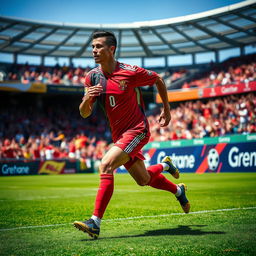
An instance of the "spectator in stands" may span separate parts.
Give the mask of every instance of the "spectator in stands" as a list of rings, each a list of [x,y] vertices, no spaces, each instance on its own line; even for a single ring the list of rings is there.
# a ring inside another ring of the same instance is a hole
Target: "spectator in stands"
[[[6,73],[2,70],[0,70],[0,82],[3,82],[4,81],[6,77]]]
[[[32,159],[49,159],[67,157],[74,160],[79,158],[88,159],[100,159],[109,146],[110,140],[103,140],[102,137],[109,133],[107,126],[99,114],[94,116],[88,122],[73,114],[68,107],[55,105],[53,109],[49,104],[48,110],[44,112],[40,111],[35,107],[28,108],[22,105],[17,108],[9,107],[2,107],[0,114],[0,158],[13,158],[11,159],[23,158]],[[172,107],[171,114],[173,118],[172,125],[164,128],[159,127],[157,114],[148,116],[151,133],[151,141],[161,141],[198,138],[229,135],[234,134],[247,134],[256,132],[256,97],[255,93],[233,95],[221,98],[215,98],[204,101],[198,100],[179,103],[177,107]],[[96,130],[99,137],[91,137],[91,133]],[[82,134],[81,131],[86,131],[86,134]],[[64,119],[63,112],[66,114]]]
[[[31,80],[29,71],[25,71],[25,72],[21,77],[21,81],[23,84],[27,84],[30,83]]]
[[[207,74],[203,73],[199,80],[198,78],[190,82],[185,82],[182,87],[183,88],[199,87],[200,88],[204,87],[221,86],[230,84],[247,83],[251,81],[256,81],[256,54],[247,56],[238,58],[234,58],[222,64],[215,65]]]

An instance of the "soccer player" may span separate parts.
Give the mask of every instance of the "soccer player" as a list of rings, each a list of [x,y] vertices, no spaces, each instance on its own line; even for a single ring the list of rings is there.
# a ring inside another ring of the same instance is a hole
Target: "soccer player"
[[[142,147],[149,141],[150,134],[148,122],[144,112],[144,105],[141,93],[139,87],[148,85],[152,87],[155,83],[163,103],[163,109],[159,118],[159,123],[161,127],[167,126],[171,119],[170,110],[165,83],[161,77],[156,73],[137,66],[132,66],[116,61],[114,56],[115,54],[117,43],[115,36],[111,32],[103,31],[97,31],[92,34],[92,52],[95,62],[100,65],[93,69],[87,74],[85,82],[85,94],[79,107],[80,113],[84,119],[91,115],[94,103],[97,99],[104,109],[110,125],[114,144],[103,157],[99,166],[100,176],[100,183],[95,202],[94,212],[91,218],[85,221],[75,221],[74,226],[80,230],[87,233],[95,239],[99,237],[101,220],[108,204],[112,196],[114,188],[114,177],[112,172],[123,164],[138,185],[143,186],[147,185],[159,189],[168,191],[174,194],[178,200],[185,213],[188,213],[190,209],[190,204],[185,194],[186,188],[185,184],[174,184],[161,174],[164,170],[168,172],[175,178],[179,178],[179,170],[174,166],[170,157],[168,156],[163,159],[161,163],[146,168],[143,160],[145,159],[141,151]]]

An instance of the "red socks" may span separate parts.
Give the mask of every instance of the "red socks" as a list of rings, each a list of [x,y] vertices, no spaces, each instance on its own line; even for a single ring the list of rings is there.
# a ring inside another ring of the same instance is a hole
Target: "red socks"
[[[165,190],[170,192],[174,194],[176,194],[177,190],[177,185],[173,183],[167,179],[166,179],[164,175],[160,174],[154,179],[154,180],[149,183],[150,186],[155,188],[158,189]]]
[[[114,178],[113,174],[101,174],[100,177],[100,183],[95,202],[95,206],[93,214],[94,215],[101,219],[103,216],[107,206],[112,196],[114,188]],[[173,193],[174,195],[177,191],[177,185],[173,183],[167,179],[161,173],[163,170],[163,166],[160,164],[155,165],[151,166],[147,169],[151,177],[151,179],[148,185],[157,189],[165,190]]]
[[[149,167],[147,169],[151,177],[151,179],[148,185],[157,189],[165,190],[170,192],[174,194],[176,194],[177,190],[177,185],[166,179],[164,175],[161,174],[162,170],[163,172],[163,167],[161,164],[157,164]]]
[[[149,183],[149,184],[154,181],[155,178],[161,173],[162,173],[163,169],[163,166],[161,164],[157,164],[155,165],[149,166],[147,169],[147,170],[151,177],[151,179]]]
[[[97,194],[95,202],[95,206],[93,215],[94,215],[101,219],[103,216],[107,206],[112,196],[114,188],[114,176],[111,174],[101,174],[100,177],[100,185]]]

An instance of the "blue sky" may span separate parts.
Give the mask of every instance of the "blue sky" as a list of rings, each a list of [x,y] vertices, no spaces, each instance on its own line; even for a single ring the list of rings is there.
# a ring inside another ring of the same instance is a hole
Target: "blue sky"
[[[5,16],[12,16],[22,18],[38,20],[75,23],[122,23],[139,21],[143,21],[168,18],[182,16],[209,10],[240,2],[243,2],[240,0],[185,0],[181,1],[167,0],[144,0],[112,1],[94,0],[89,1],[83,0],[1,0],[0,9],[0,15]]]
[[[93,1],[81,0],[1,0],[0,9],[0,15],[5,16],[51,22],[80,23],[93,23],[108,24],[127,23],[139,21],[145,21],[163,19],[193,14],[241,2],[241,0],[181,0],[177,1],[171,0],[137,0],[119,1],[115,0],[109,1],[97,0]],[[167,61],[170,63],[176,63],[177,65],[188,64],[193,60],[187,56],[181,56]],[[28,56],[24,57],[20,56],[17,61],[21,63],[28,61],[36,64],[41,62],[38,57]],[[239,50],[233,50],[231,49],[220,56],[221,61],[231,56],[235,56],[239,55]],[[48,65],[53,65],[57,62],[61,64],[68,62],[63,58],[49,58],[45,60]],[[198,55],[197,59],[197,63],[203,63],[208,62],[213,58],[213,54],[209,55]],[[149,64],[156,65],[163,65],[164,59],[145,60],[145,65]],[[93,65],[91,60],[82,60],[77,60],[76,65]],[[0,53],[0,58],[5,61],[12,62],[12,56]],[[141,64],[140,59],[136,58],[133,60],[129,58],[129,64]]]

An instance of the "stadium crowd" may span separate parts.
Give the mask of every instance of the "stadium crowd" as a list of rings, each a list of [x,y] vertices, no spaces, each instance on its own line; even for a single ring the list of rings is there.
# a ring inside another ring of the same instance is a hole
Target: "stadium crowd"
[[[255,94],[251,93],[252,94],[240,95],[234,95],[221,98],[211,99],[205,102],[200,100],[194,101],[196,102],[189,101],[179,104],[179,106],[171,110],[172,118],[171,126],[164,128],[160,128],[157,122],[155,116],[149,116],[150,126],[152,135],[151,139],[155,141],[161,141],[183,139],[190,139],[197,138],[221,136],[235,134],[247,134],[256,132],[256,99]]]
[[[26,84],[34,82],[41,83],[59,85],[84,85],[84,79],[86,75],[91,68],[89,67],[84,68],[80,67],[67,66],[65,65],[61,66],[57,64],[53,67],[47,66],[41,66],[31,65],[27,64],[23,65],[18,64],[10,66],[7,70],[7,72],[3,72],[2,79],[4,81],[19,81],[23,84]]]
[[[0,158],[10,158],[17,159],[21,158],[30,159],[51,159],[66,158],[73,159],[90,158],[95,160],[99,160],[111,144],[110,134],[107,123],[98,111],[87,119],[82,119],[77,112],[71,111],[69,107],[56,104],[48,107],[45,111],[41,111],[33,106],[16,108],[10,107],[1,110],[0,115]],[[164,128],[160,127],[157,121],[157,114],[148,116],[151,133],[151,141],[160,141],[199,138],[221,136],[232,134],[247,134],[256,132],[256,97],[254,93],[228,96],[221,98],[216,98],[203,101],[191,101],[180,103],[171,110],[172,118],[171,125]]]
[[[0,110],[0,158],[50,159],[67,158],[71,159],[90,158],[95,160],[100,159],[111,144],[110,132],[107,124],[98,111],[88,119],[82,119],[79,115],[77,109],[73,111],[70,107],[55,103],[48,106],[42,110],[32,104],[28,106],[10,106]],[[157,114],[148,115],[151,133],[151,141],[160,141],[221,136],[232,134],[246,134],[256,132],[256,99],[255,94],[236,95],[206,100],[181,102],[171,110],[172,120],[170,127],[161,128],[157,122],[158,118]],[[22,83],[39,82],[50,84],[79,85],[83,84],[85,75],[89,72],[90,68],[59,66],[51,67],[27,65],[12,65],[6,75],[0,76],[1,80],[16,81],[20,79]],[[208,73],[200,73],[196,80],[184,84],[182,88],[217,86],[233,83],[246,82],[256,80],[256,54],[248,56],[231,59],[219,65],[213,66]],[[186,75],[188,71],[183,69],[175,70],[169,69],[159,73],[165,79],[167,86]]]
[[[220,65],[213,66],[209,72],[203,73],[199,73],[195,79],[189,82],[185,82],[182,87],[183,88],[200,87],[198,88],[209,87],[213,87],[226,85],[231,84],[247,83],[251,81],[256,81],[256,55],[254,54],[245,57],[233,58],[227,61]]]
[[[81,86],[84,84],[84,80],[86,75],[91,69],[89,66],[85,68],[80,67],[68,66],[65,65],[61,66],[57,64],[53,67],[47,66],[41,66],[31,65],[27,64],[23,65],[18,64],[9,66],[9,68],[5,72],[0,70],[0,81],[19,81],[23,84],[34,83],[32,82],[50,84],[54,85]],[[162,68],[160,74],[164,78],[166,82],[167,86],[186,75],[187,70],[183,69],[172,69],[170,68],[166,69]]]
[[[57,85],[65,85],[69,86],[74,85],[83,85],[85,76],[92,69],[89,66],[84,68],[80,67],[76,67],[72,64],[69,66],[65,65],[61,66],[57,63],[54,67],[48,66],[29,65],[28,63],[24,65],[20,64],[11,65],[4,71],[0,71],[0,81],[19,81],[23,84],[34,82]],[[207,72],[198,72],[192,81],[188,81],[183,84],[182,88],[201,87],[212,87],[238,83],[245,83],[256,80],[256,54],[243,56],[232,58],[220,64],[211,63],[210,68]],[[188,69],[180,68],[161,68],[156,70],[161,75],[165,81],[168,88],[173,82],[174,82],[190,73]]]

